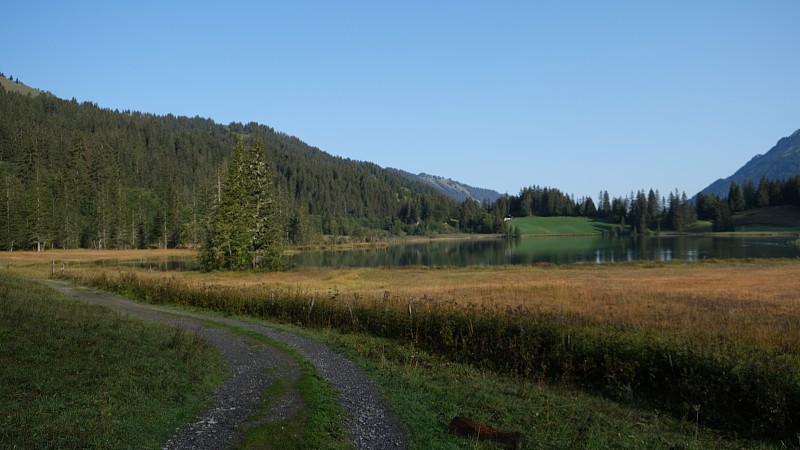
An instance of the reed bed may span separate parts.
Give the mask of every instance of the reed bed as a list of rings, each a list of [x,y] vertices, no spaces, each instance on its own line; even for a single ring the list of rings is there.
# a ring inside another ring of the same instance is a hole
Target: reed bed
[[[310,298],[335,297],[353,304],[396,299],[398,304],[429,304],[451,308],[479,307],[492,309],[523,308],[531,313],[555,313],[576,316],[591,322],[621,325],[662,333],[716,335],[745,344],[767,348],[800,347],[800,266],[800,262],[775,260],[726,263],[714,262],[691,264],[629,264],[598,266],[592,265],[437,269],[415,268],[391,269],[348,268],[332,269],[300,269],[276,273],[166,272],[111,268],[111,274],[121,270],[130,271],[143,279],[176,278],[193,287],[226,287],[256,295],[288,292]],[[98,272],[97,266],[77,267],[67,272]]]
[[[173,274],[136,270],[77,270],[66,273],[79,282],[122,292],[150,302],[178,304],[293,323],[311,327],[328,327],[351,333],[366,333],[403,341],[458,362],[469,363],[532,380],[565,382],[623,401],[654,406],[684,418],[746,437],[795,437],[800,421],[800,310],[795,292],[800,292],[800,265],[794,262],[733,263],[546,267],[475,269],[306,269],[277,274]]]

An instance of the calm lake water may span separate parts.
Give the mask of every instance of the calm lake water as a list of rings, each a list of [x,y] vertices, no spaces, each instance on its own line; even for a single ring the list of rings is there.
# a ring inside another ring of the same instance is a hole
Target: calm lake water
[[[597,236],[577,236],[573,237],[532,237],[515,240],[494,239],[438,240],[423,242],[397,244],[382,248],[353,250],[307,252],[294,255],[291,260],[299,267],[392,267],[415,266],[443,267],[448,266],[526,265],[537,263],[568,264],[579,263],[609,263],[642,260],[664,261],[739,258],[800,258],[800,244],[795,237],[719,237],[703,236],[633,237],[614,238]],[[132,264],[140,267],[161,270],[195,270],[199,268],[195,258],[144,260]]]
[[[543,262],[556,264],[589,263],[608,263],[641,260],[654,260],[658,261],[739,258],[800,258],[800,244],[792,237],[726,237],[690,236],[605,238],[600,236],[581,236],[577,237],[532,237],[515,240],[493,239],[455,240],[436,240],[428,242],[399,244],[377,249],[311,252],[294,255],[293,260],[300,267],[341,267],[420,266],[523,265]]]

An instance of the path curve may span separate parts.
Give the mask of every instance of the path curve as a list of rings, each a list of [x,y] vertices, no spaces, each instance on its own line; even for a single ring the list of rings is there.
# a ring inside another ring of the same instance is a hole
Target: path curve
[[[250,330],[286,344],[305,357],[338,392],[340,402],[348,414],[347,423],[350,441],[355,448],[364,450],[399,449],[408,447],[397,419],[388,409],[372,380],[353,363],[323,344],[289,333],[264,326],[222,317],[212,316],[165,307],[133,302],[113,294],[74,287],[66,282],[47,280],[47,285],[71,297],[149,319],[167,323],[198,333],[220,349],[231,376],[215,391],[213,405],[199,420],[177,431],[175,435],[163,448],[197,449],[214,448],[231,448],[241,437],[241,432],[254,423],[248,419],[257,409],[260,392],[277,377],[298,377],[300,372],[296,362],[284,353],[268,345],[254,345],[244,337],[217,327],[206,325],[201,321],[208,320]],[[264,420],[282,420],[303,406],[297,394],[289,391],[273,408]]]

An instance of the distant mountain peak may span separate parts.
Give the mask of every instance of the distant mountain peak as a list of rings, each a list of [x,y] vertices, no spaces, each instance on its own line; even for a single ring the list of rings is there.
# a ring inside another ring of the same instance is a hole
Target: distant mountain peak
[[[398,169],[392,169],[408,179],[429,185],[448,196],[458,201],[463,201],[467,199],[473,199],[479,202],[487,201],[491,203],[502,195],[495,191],[490,189],[474,187],[442,176],[432,175],[426,173],[414,174]]]
[[[800,174],[800,128],[789,136],[782,138],[765,154],[757,154],[732,175],[726,178],[720,178],[701,191],[702,194],[715,194],[721,197],[727,196],[732,180],[741,186],[745,181],[750,180],[757,184],[762,176],[770,180],[783,180]]]

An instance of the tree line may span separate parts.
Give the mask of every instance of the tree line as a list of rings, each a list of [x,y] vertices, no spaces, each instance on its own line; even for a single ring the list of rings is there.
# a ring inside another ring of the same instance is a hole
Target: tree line
[[[715,194],[698,194],[696,199],[698,219],[713,221],[715,231],[733,231],[733,214],[753,209],[774,206],[789,205],[800,206],[800,175],[783,180],[769,180],[762,175],[757,185],[751,180],[746,180],[740,187],[735,181],[731,182],[727,196],[722,198]]]
[[[521,189],[519,195],[505,195],[488,208],[494,212],[493,217],[560,216],[587,217],[604,220],[629,227],[633,233],[645,233],[650,231],[669,230],[683,231],[698,218],[695,209],[685,193],[671,192],[664,198],[655,190],[631,192],[628,197],[611,197],[606,190],[599,192],[597,204],[591,197],[583,196],[578,199],[555,188],[532,186]]]
[[[600,191],[597,204],[591,197],[581,197],[577,199],[554,188],[535,186],[523,188],[517,196],[504,196],[488,207],[487,217],[565,216],[588,217],[604,220],[625,226],[634,234],[662,231],[683,231],[698,220],[711,221],[713,231],[733,231],[733,214],[752,209],[784,205],[800,206],[800,175],[783,180],[770,180],[762,176],[757,184],[748,179],[740,186],[732,180],[727,197],[721,198],[715,194],[699,193],[693,201],[688,198],[685,192],[680,193],[676,190],[662,197],[657,190],[631,192],[628,197],[610,197],[608,191]],[[499,228],[496,232],[508,231]]]

